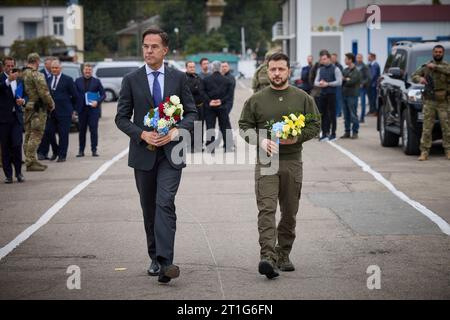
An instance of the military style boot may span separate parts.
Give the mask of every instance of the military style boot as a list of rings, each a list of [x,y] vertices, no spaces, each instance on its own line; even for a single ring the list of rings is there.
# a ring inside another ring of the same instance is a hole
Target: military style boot
[[[26,168],[27,171],[44,171],[48,168],[46,167],[48,166],[40,164],[38,161],[34,161],[28,166]]]
[[[275,264],[272,260],[268,258],[262,257],[260,262],[258,266],[258,270],[260,274],[265,275],[268,279],[272,279],[278,277],[279,275],[278,271]]]
[[[429,155],[428,152],[424,151],[422,151],[418,159],[418,161],[424,161],[428,160]]]
[[[289,255],[277,250],[277,260],[276,264],[279,269],[284,272],[290,272],[295,270],[295,267],[289,258]]]

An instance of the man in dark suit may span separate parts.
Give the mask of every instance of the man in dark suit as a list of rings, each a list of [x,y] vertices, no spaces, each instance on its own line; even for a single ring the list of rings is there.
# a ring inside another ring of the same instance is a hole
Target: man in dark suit
[[[148,274],[154,276],[158,275],[158,282],[167,283],[172,279],[179,276],[179,268],[173,264],[175,232],[176,228],[175,197],[180,182],[182,169],[186,164],[174,153],[178,148],[176,139],[192,129],[197,116],[195,104],[187,83],[187,78],[185,74],[164,65],[163,60],[169,49],[168,45],[169,39],[166,33],[158,29],[149,29],[143,33],[142,44],[145,66],[125,76],[123,80],[119,97],[115,121],[118,128],[130,137],[130,144],[128,165],[134,169],[135,178],[142,208],[147,239],[147,248],[151,261]],[[149,127],[144,127],[144,116],[153,108],[172,95],[178,96],[184,107],[183,119],[164,136],[160,136],[156,131],[150,131]],[[151,151],[148,144],[156,147]]]
[[[49,56],[45,58],[44,63],[44,68],[38,71],[40,72],[43,74],[44,74],[46,80],[49,81],[52,76],[51,69],[51,65],[53,61],[57,60],[57,58],[53,56]]]
[[[75,84],[78,95],[77,108],[79,123],[79,152],[76,157],[84,157],[84,151],[86,144],[86,137],[87,127],[89,126],[92,156],[96,157],[99,156],[97,152],[98,138],[98,124],[99,120],[101,103],[105,98],[105,92],[100,80],[92,76],[92,65],[88,64],[84,64],[83,69],[83,77],[76,79]],[[98,94],[98,98],[92,101],[86,101],[85,96],[86,92]]]
[[[50,92],[55,104],[55,109],[50,114],[50,120],[47,133],[50,142],[57,132],[59,139],[57,148],[58,162],[65,162],[66,160],[69,141],[69,137],[72,115],[73,111],[76,109],[77,95],[74,82],[71,77],[66,75],[61,72],[61,65],[58,59],[53,61],[51,66],[52,70],[52,77],[49,81]]]
[[[56,137],[56,135],[50,133],[50,128],[52,127],[50,114],[49,114],[46,121],[45,129],[43,137],[41,142],[37,151],[37,156],[38,160],[55,160],[57,157],[57,151],[58,147]],[[53,56],[45,57],[44,64],[44,68],[38,71],[43,74],[50,90],[50,84],[52,77],[51,69],[51,65],[53,61],[57,60],[57,58]],[[48,157],[48,154],[50,147],[51,146],[53,154],[51,158]]]
[[[5,183],[9,184],[13,182],[13,173],[12,166],[13,164],[18,182],[24,182],[24,178],[21,172],[22,160],[23,126],[23,112],[22,108],[26,102],[23,91],[23,82],[18,79],[19,71],[14,69],[15,64],[15,60],[10,57],[4,58],[5,70],[0,77],[0,141],[2,153],[2,165],[5,176]]]
[[[232,84],[229,79],[224,76],[220,73],[221,61],[215,61],[211,63],[212,74],[204,78],[205,98],[205,118],[207,130],[206,144],[208,152],[214,152],[216,147],[220,142],[220,138],[216,141],[214,132],[211,137],[211,130],[215,130],[216,118],[218,119],[220,129],[224,144],[223,143],[225,152],[232,151],[233,142],[233,138],[227,135],[227,129],[231,129],[228,111],[232,98]],[[229,135],[232,130],[228,130]]]

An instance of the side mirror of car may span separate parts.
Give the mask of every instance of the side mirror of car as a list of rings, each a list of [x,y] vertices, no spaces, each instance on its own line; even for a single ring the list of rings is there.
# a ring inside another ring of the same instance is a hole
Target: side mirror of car
[[[388,73],[390,77],[397,79],[402,79],[402,73],[400,68],[398,67],[392,67],[388,69]]]

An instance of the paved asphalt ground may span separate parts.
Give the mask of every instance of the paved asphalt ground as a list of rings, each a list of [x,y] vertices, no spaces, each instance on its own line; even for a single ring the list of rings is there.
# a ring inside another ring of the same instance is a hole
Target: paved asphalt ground
[[[175,254],[175,262],[181,267],[181,276],[168,285],[159,285],[155,278],[147,276],[146,271],[149,261],[146,253],[144,227],[132,171],[127,165],[127,154],[111,165],[104,173],[74,196],[51,219],[0,261],[0,299],[450,299],[450,238],[433,222],[420,212],[400,199],[348,157],[328,143],[319,143],[316,139],[304,145],[304,183],[297,225],[297,237],[291,256],[297,271],[282,274],[277,280],[270,281],[257,273],[259,251],[253,175],[253,165],[206,165],[194,164],[185,169],[176,201],[178,218]],[[78,145],[78,134],[71,134],[68,161],[64,163],[48,162],[49,168],[45,173],[25,173],[26,184],[0,185],[0,248],[4,248],[62,198],[107,162],[127,148],[128,138],[115,127],[114,120],[116,103],[103,105],[103,117],[100,122],[100,157],[75,158]],[[419,202],[449,223],[450,219],[450,162],[445,159],[440,145],[434,148],[430,161],[419,163],[415,157],[405,156],[399,148],[382,148],[379,143],[375,118],[368,118],[361,128],[359,140],[335,142],[366,163],[414,201]],[[250,94],[249,81],[240,81],[237,87],[235,106],[232,115],[232,122],[235,129],[243,103]],[[67,268],[72,265],[80,266],[81,274],[81,289],[68,290],[67,285]],[[368,267],[374,265],[381,269],[380,289],[368,290]],[[343,120],[338,120],[338,134],[343,134]]]

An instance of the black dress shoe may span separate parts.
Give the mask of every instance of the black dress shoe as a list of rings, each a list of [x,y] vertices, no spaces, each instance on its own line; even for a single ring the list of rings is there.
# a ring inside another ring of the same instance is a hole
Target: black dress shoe
[[[13,181],[12,177],[6,177],[4,181],[5,184],[12,184],[13,182]]]
[[[66,158],[62,158],[60,156],[56,162],[65,162],[66,160]]]
[[[18,176],[16,177],[18,182],[20,183],[25,182],[25,179],[23,175],[22,174],[18,174],[20,175],[16,175]]]
[[[39,154],[37,154],[37,159],[41,161],[44,160],[50,160],[47,155]]]
[[[55,154],[53,154],[51,158],[48,160],[53,161],[57,159],[57,155]]]
[[[179,277],[180,271],[178,266],[174,265],[170,265],[168,266],[161,266],[161,268],[158,279],[158,282],[163,283],[167,283],[171,281],[173,279]]]
[[[93,157],[99,157],[99,153],[98,155],[97,151],[93,151],[92,154]]]
[[[80,152],[75,156],[78,157],[84,157],[84,152]]]
[[[150,276],[158,276],[160,272],[160,268],[159,264],[155,261],[152,261],[147,271]]]

